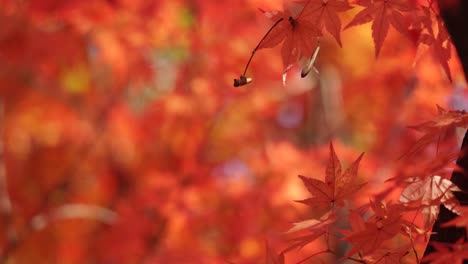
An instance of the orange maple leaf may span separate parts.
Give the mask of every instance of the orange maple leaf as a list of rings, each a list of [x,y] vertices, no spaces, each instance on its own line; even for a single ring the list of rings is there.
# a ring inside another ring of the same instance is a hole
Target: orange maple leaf
[[[370,22],[372,21],[372,37],[375,45],[376,57],[378,56],[384,41],[388,33],[389,27],[391,25],[397,30],[405,34],[407,33],[407,26],[402,12],[408,12],[414,10],[414,7],[409,5],[408,1],[400,0],[358,0],[357,4],[366,7],[357,14],[354,18],[344,29],[354,26]]]
[[[297,201],[306,204],[318,210],[336,206],[342,207],[344,204],[344,200],[348,199],[366,184],[356,184],[355,182],[360,161],[364,153],[363,152],[343,174],[341,171],[341,164],[334,150],[332,143],[330,143],[330,155],[325,175],[325,182],[315,179],[306,177],[299,175],[304,184],[313,197],[303,200]]]
[[[291,67],[296,61],[302,57],[308,57],[312,55],[317,46],[317,38],[322,35],[315,23],[313,18],[311,18],[308,10],[311,8],[311,0],[310,0],[305,3],[303,8],[295,18],[289,10],[281,11],[275,11],[267,12],[261,9],[260,10],[269,18],[276,22],[280,21],[262,41],[257,49],[266,48],[271,48],[283,42],[281,53],[285,72],[289,71]]]

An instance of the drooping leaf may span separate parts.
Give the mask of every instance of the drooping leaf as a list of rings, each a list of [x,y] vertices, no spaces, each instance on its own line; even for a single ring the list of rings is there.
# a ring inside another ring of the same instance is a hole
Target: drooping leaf
[[[320,46],[317,46],[316,49],[312,55],[307,61],[301,72],[301,77],[303,78],[305,77],[310,73],[308,72],[312,71],[318,75],[318,71],[314,66],[315,61],[317,57],[318,53],[320,49]]]

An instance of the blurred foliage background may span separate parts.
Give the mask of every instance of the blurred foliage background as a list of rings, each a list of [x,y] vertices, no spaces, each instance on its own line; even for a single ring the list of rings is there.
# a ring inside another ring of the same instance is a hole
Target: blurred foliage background
[[[284,88],[281,81],[282,65],[279,49],[261,50],[256,54],[248,74],[254,79],[250,85],[232,88],[232,80],[238,77],[253,49],[272,23],[256,9],[282,9],[282,1],[248,0],[111,0],[79,1],[40,0],[34,1],[0,0],[0,125],[1,129],[0,160],[0,263],[196,263],[259,263],[265,257],[265,241],[278,248],[291,223],[309,218],[315,213],[292,201],[308,197],[297,175],[322,178],[328,154],[328,142],[332,140],[341,159],[347,165],[362,152],[366,152],[358,177],[370,183],[361,196],[363,202],[383,188],[383,182],[396,174],[396,161],[420,136],[405,127],[429,119],[436,111],[436,105],[461,109],[467,105],[464,81],[456,60],[450,61],[455,82],[449,83],[441,68],[428,53],[418,51],[413,40],[404,38],[391,29],[379,58],[375,59],[369,24],[343,31],[343,49],[328,35],[323,39],[317,65],[320,75],[300,79],[298,67],[291,70]],[[306,249],[288,255],[288,260],[300,260],[311,250]],[[340,17],[346,24],[357,11],[353,10]],[[428,158],[420,154],[414,162]]]

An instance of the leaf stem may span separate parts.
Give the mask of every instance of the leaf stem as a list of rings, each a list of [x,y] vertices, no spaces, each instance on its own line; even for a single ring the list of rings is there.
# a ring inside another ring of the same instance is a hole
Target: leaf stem
[[[252,52],[252,53],[247,63],[243,73],[242,76],[245,76],[247,70],[252,60],[254,55],[262,43],[269,34],[280,22],[284,20],[284,18],[281,18],[272,25],[272,26],[266,33],[260,41]]]

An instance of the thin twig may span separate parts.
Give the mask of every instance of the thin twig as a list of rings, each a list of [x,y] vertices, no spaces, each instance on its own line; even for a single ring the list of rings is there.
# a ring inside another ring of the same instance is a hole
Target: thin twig
[[[411,231],[410,233],[409,231],[409,237],[410,239],[413,252],[415,254],[416,262],[416,263],[420,263],[419,257],[417,252],[415,248],[414,241],[412,235]]]
[[[272,26],[266,33],[260,41],[252,52],[252,53],[247,63],[243,73],[242,75],[245,76],[245,75],[253,57],[256,52],[259,48],[260,46],[269,34],[278,24],[284,20],[284,18],[281,18],[272,25]]]

